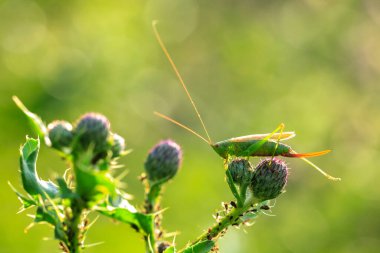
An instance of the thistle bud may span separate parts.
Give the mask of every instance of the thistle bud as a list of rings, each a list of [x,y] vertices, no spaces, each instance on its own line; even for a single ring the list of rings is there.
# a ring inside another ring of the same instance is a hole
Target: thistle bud
[[[72,127],[71,124],[65,121],[55,121],[51,123],[47,126],[48,131],[48,135],[51,142],[51,146],[54,148],[62,151],[64,148],[68,148],[71,144],[73,139]]]
[[[113,142],[111,149],[112,153],[112,158],[114,158],[119,157],[121,153],[125,150],[125,142],[124,138],[117,134],[113,134],[112,136]]]
[[[288,169],[284,161],[277,158],[271,159],[266,159],[260,162],[257,166],[253,174],[251,182],[251,187],[253,194],[253,196],[261,201],[267,200],[275,198],[281,194],[285,186],[287,181]]]
[[[101,114],[93,113],[87,113],[82,116],[78,121],[74,130],[75,136],[77,139],[77,144],[80,149],[87,150],[91,147],[95,153],[100,153],[106,151],[107,147],[107,139],[109,134],[110,124],[107,118]]]
[[[165,182],[174,177],[178,170],[181,164],[182,158],[182,150],[178,144],[170,140],[165,140],[160,142],[151,149],[146,160],[144,165],[148,180],[151,182]]]
[[[238,185],[239,186],[246,185],[250,183],[252,178],[253,169],[251,163],[247,160],[238,158],[233,160],[228,164],[228,170],[232,178],[234,184]]]

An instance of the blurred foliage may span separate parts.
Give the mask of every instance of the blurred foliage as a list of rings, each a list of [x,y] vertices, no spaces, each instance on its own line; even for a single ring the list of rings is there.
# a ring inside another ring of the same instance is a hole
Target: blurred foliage
[[[225,181],[221,159],[203,142],[179,128],[154,116],[154,110],[170,115],[201,132],[200,126],[185,95],[154,38],[151,26],[152,19],[161,20],[158,27],[196,102],[214,139],[219,140],[240,135],[270,132],[282,121],[289,130],[295,130],[299,136],[289,142],[298,152],[305,152],[331,148],[334,153],[312,160],[333,175],[342,177],[342,182],[336,183],[327,180],[301,161],[286,159],[292,169],[286,193],[279,198],[273,210],[274,217],[261,217],[248,232],[230,230],[221,242],[221,252],[346,252],[378,252],[380,245],[380,212],[378,183],[380,158],[380,63],[380,2],[376,0],[329,1],[325,0],[280,1],[248,0],[235,1],[155,0],[103,1],[0,0],[0,115],[1,119],[0,150],[2,160],[0,226],[0,252],[58,252],[56,241],[40,239],[52,235],[49,227],[35,227],[25,235],[23,230],[31,220],[16,214],[19,204],[7,182],[19,187],[18,148],[28,134],[34,137],[26,120],[10,99],[13,94],[19,96],[30,109],[50,121],[63,118],[71,120],[88,111],[97,111],[106,115],[112,123],[112,128],[125,138],[133,153],[121,161],[130,172],[126,180],[128,190],[135,195],[134,204],[142,203],[143,188],[136,178],[143,170],[143,162],[149,147],[160,139],[173,138],[184,147],[185,154],[183,167],[176,179],[168,185],[163,205],[169,207],[163,224],[171,231],[182,231],[176,240],[181,245],[194,238],[212,223],[211,213],[224,201],[232,199]],[[105,241],[87,252],[142,252],[144,245],[135,232],[125,224],[113,224],[101,217],[88,236],[88,243]],[[64,165],[51,151],[42,148],[38,165],[42,177],[51,177],[63,171]]]

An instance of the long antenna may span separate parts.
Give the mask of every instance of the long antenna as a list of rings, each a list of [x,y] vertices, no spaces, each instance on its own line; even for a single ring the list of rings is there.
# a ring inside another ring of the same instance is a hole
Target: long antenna
[[[153,29],[154,32],[157,40],[160,46],[172,67],[181,84],[185,91],[197,115],[207,136],[209,145],[212,141],[203,121],[201,116],[189,92],[177,68],[169,53],[164,44],[161,38],[156,26],[158,21],[154,20],[152,23]]]
[[[185,129],[201,139],[207,143],[211,145],[213,143],[211,143],[205,138],[190,128],[179,122],[169,117],[158,112],[154,112],[154,114],[158,116],[175,124]]]

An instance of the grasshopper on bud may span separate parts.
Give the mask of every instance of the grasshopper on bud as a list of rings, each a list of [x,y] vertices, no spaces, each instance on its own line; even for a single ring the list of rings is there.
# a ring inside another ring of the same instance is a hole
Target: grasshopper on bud
[[[292,138],[296,135],[294,131],[287,132],[283,132],[285,126],[282,122],[273,132],[265,134],[255,134],[237,137],[232,138],[214,143],[211,139],[203,120],[189,92],[185,83],[169,53],[161,38],[156,26],[158,21],[153,21],[152,25],[154,33],[159,44],[176,75],[190,102],[206,134],[207,138],[181,123],[165,115],[158,112],[153,112],[158,116],[175,124],[183,128],[204,141],[211,146],[214,151],[226,161],[233,157],[251,157],[260,156],[269,157],[280,156],[298,158],[303,160],[330,180],[339,181],[342,179],[331,176],[306,158],[320,156],[328,153],[332,150],[325,150],[317,152],[303,153],[297,153],[288,145],[282,143],[281,141],[287,140]]]

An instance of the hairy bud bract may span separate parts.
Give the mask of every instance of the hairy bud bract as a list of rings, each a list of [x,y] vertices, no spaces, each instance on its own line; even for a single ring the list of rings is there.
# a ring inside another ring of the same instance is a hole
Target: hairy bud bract
[[[169,140],[165,140],[160,142],[151,149],[145,162],[145,170],[149,181],[154,182],[161,181],[165,182],[174,177],[178,170],[181,164],[182,158],[182,151],[179,145],[173,141]]]
[[[86,149],[93,148],[94,153],[98,153],[106,151],[107,147],[107,139],[109,134],[110,124],[107,118],[101,114],[95,113],[87,113],[82,116],[77,122],[76,126],[74,130],[75,136],[77,139],[77,143],[81,149],[88,150]]]
[[[286,185],[288,173],[288,168],[283,160],[276,158],[271,159],[266,159],[260,162],[257,166],[253,174],[251,182],[251,187],[254,197],[262,201],[271,199],[275,198],[282,193],[283,189]]]
[[[249,184],[252,178],[253,169],[251,164],[248,160],[239,158],[232,160],[228,165],[228,171],[229,171],[233,181],[235,184],[240,186]]]
[[[125,146],[126,147],[124,138],[117,134],[112,134],[112,139],[113,143],[111,148],[112,154],[112,158],[119,157],[121,153],[125,150]]]
[[[69,122],[63,121],[53,121],[53,122],[49,124],[47,128],[48,130],[48,135],[51,142],[51,146],[54,148],[62,151],[64,148],[68,148],[71,144],[73,139],[72,126]]]

